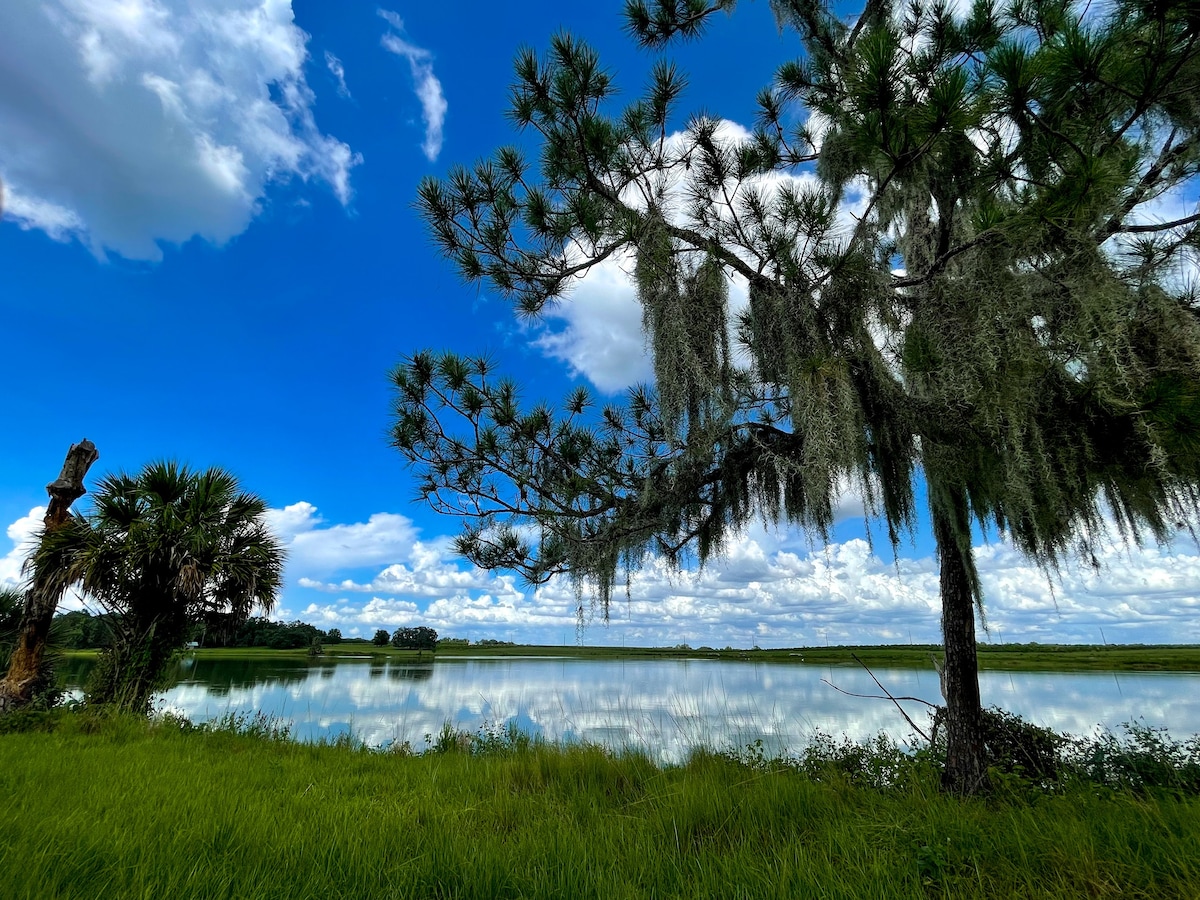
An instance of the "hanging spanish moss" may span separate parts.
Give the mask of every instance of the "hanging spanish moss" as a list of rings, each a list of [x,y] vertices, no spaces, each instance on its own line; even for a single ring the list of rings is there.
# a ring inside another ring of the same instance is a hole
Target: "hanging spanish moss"
[[[669,63],[656,66],[646,96],[617,111],[612,80],[585,44],[560,35],[544,59],[525,53],[518,62],[513,121],[540,136],[542,184],[528,184],[516,150],[421,186],[420,205],[441,248],[470,280],[486,279],[526,313],[535,313],[597,263],[631,252],[656,385],[633,389],[624,403],[597,409],[582,390],[564,401],[561,414],[521,410],[514,387],[496,380],[487,365],[418,353],[398,369],[395,444],[423,475],[422,495],[434,508],[466,519],[460,550],[481,566],[514,568],[536,583],[565,572],[607,612],[612,587],[652,553],[669,560],[708,559],[747,523],[764,520],[829,537],[841,492],[857,489],[896,545],[917,523],[916,489],[923,481],[939,560],[950,740],[946,784],[968,791],[983,783],[974,631],[984,600],[971,546],[977,530],[1001,531],[1049,573],[1066,557],[1089,558],[1110,523],[1128,540],[1165,539],[1197,519],[1200,478],[1200,306],[1186,275],[1200,257],[1200,212],[1165,221],[1153,206],[1193,185],[1200,172],[1200,24],[1190,4],[1116,0],[1102,9],[1057,2],[978,3],[962,14],[943,3],[867,2],[860,15],[844,22],[821,0],[772,0],[779,25],[798,36],[798,54],[758,96],[759,116],[751,136],[702,114],[676,133],[683,78]],[[698,34],[734,0],[631,0],[630,31],[647,47]],[[749,306],[732,316],[727,285],[735,278],[748,285]]]

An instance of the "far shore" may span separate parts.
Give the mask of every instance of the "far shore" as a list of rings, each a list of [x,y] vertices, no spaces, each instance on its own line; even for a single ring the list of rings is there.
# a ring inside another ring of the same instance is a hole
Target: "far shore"
[[[326,644],[316,662],[344,657],[396,658],[431,661],[438,659],[548,657],[570,659],[638,659],[720,660],[826,666],[866,666],[870,668],[930,668],[942,652],[939,645],[892,645],[803,647],[771,649],[617,647],[576,645],[452,645],[439,647],[436,653],[376,646],[368,641],[347,640],[337,644]],[[1200,645],[1144,645],[981,644],[977,653],[980,670],[1027,671],[1099,671],[1200,672]],[[205,659],[240,658],[310,658],[308,650],[277,650],[257,647],[249,648],[202,648],[184,651]],[[67,651],[66,656],[83,657],[94,655],[98,651]]]

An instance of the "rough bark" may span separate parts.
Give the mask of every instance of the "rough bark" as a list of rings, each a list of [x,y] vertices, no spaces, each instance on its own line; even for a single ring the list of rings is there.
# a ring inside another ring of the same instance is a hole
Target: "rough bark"
[[[55,611],[61,598],[57,593],[37,590],[31,587],[27,592],[16,644],[12,653],[7,675],[0,683],[0,713],[28,704],[43,678],[43,665],[46,644]],[[67,522],[72,504],[86,492],[83,482],[90,467],[100,456],[92,441],[85,439],[70,448],[58,478],[46,486],[50,501],[44,519],[43,535],[61,527]]]
[[[979,690],[975,625],[975,603],[965,554],[971,552],[970,547],[963,548],[949,520],[934,510],[933,523],[940,567],[940,585],[945,662],[942,671],[942,689],[946,703],[945,722],[947,738],[947,754],[942,783],[943,790],[959,794],[977,793],[987,787],[981,699]]]

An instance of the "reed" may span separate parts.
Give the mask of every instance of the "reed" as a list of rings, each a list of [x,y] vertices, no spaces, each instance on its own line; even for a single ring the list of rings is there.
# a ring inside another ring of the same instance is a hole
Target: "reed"
[[[1077,777],[1039,788],[1019,779],[1003,778],[988,798],[960,800],[938,794],[934,769],[922,756],[902,758],[884,741],[858,748],[829,743],[791,760],[770,760],[750,748],[742,753],[697,752],[685,765],[662,767],[635,753],[615,755],[590,746],[547,746],[510,731],[437,735],[426,753],[370,751],[346,739],[330,744],[299,744],[265,718],[233,719],[201,728],[171,717],[155,721],[48,712],[0,735],[0,896],[14,900],[111,897],[347,898],[882,897],[1196,897],[1200,878],[1200,801],[1194,791],[1143,786],[1137,791]]]

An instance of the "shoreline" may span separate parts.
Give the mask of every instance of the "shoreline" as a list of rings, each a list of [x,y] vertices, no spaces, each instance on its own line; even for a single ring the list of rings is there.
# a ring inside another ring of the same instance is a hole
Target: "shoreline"
[[[807,647],[754,650],[700,648],[604,647],[570,645],[448,646],[433,653],[374,646],[368,642],[346,642],[325,646],[320,657],[310,657],[307,650],[277,650],[261,647],[229,648],[201,648],[184,652],[202,659],[243,658],[280,659],[310,659],[316,664],[346,658],[397,658],[419,662],[471,658],[489,659],[522,658],[651,660],[662,659],[745,662],[845,667],[933,669],[933,659],[942,653],[939,645],[890,645]],[[979,671],[1084,672],[1088,671],[1200,673],[1200,645],[1141,645],[985,644],[978,646]],[[97,655],[95,650],[65,651],[66,658],[85,658]]]

